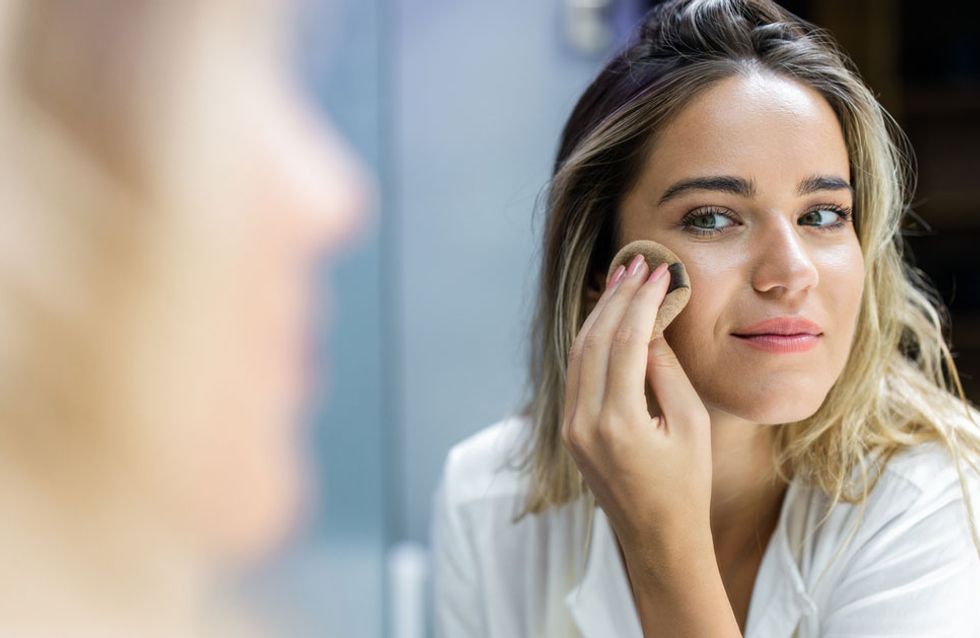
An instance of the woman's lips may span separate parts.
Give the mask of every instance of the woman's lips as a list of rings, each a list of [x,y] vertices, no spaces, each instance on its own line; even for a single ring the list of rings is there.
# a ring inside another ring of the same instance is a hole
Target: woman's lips
[[[809,351],[817,345],[822,335],[805,333],[791,335],[769,334],[746,335],[742,336],[733,334],[732,336],[750,346],[759,350],[775,353],[796,353]]]

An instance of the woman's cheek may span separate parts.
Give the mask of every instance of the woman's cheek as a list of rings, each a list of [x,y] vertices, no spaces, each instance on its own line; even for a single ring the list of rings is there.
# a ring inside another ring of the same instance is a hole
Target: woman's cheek
[[[828,272],[825,288],[827,291],[826,310],[833,319],[833,329],[838,333],[839,366],[842,370],[849,356],[852,342],[856,332],[864,290],[864,263],[861,253],[857,250],[851,262]]]
[[[719,354],[718,344],[714,343],[717,336],[713,334],[711,317],[715,316],[712,309],[705,307],[701,297],[694,292],[685,308],[664,331],[664,336],[677,356],[682,367],[688,375],[696,390],[701,394],[711,385],[711,381],[704,373],[713,368],[712,362],[716,361]]]
[[[728,334],[726,320],[740,320],[731,313],[739,292],[736,283],[738,278],[727,274],[725,269],[720,267],[708,277],[696,260],[692,260],[694,267],[688,267],[692,288],[692,294],[688,304],[665,331],[665,337],[702,401],[709,409],[714,408],[737,414],[745,411],[745,401],[759,394],[763,379],[753,377],[750,370],[741,369],[746,363]]]

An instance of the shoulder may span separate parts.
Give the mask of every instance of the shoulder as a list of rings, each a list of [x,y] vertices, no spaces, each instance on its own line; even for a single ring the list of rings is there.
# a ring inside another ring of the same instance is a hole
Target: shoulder
[[[978,493],[980,480],[965,460],[959,465],[966,485],[962,485],[955,458],[940,442],[927,442],[904,448],[889,459],[863,505],[838,504],[832,517],[838,520],[817,537],[826,542],[818,542],[803,554],[817,579],[815,591],[824,614],[822,625],[828,634],[859,635],[888,630],[903,635],[964,635],[967,619],[980,620],[976,603],[980,590],[980,554],[972,539],[968,501],[974,505],[974,522],[980,526],[975,510],[980,504],[971,496]],[[821,582],[823,574],[834,575]],[[847,547],[843,556],[836,550]],[[846,541],[852,531],[853,542]]]
[[[860,579],[861,574],[880,573],[892,580],[907,578],[912,574],[951,565],[967,567],[977,561],[980,555],[973,542],[968,504],[974,505],[973,521],[980,528],[977,512],[980,504],[972,495],[980,493],[980,479],[964,460],[960,466],[965,484],[961,485],[960,476],[954,456],[940,442],[926,442],[913,445],[894,453],[884,466],[864,502],[854,504],[842,502],[826,512],[829,499],[823,493],[808,492],[824,505],[813,508],[807,498],[798,503],[790,520],[790,537],[797,543],[811,546],[801,554],[812,569],[820,565],[837,574],[831,581]],[[853,486],[860,490],[859,472],[855,469]],[[827,515],[826,524],[818,523],[825,511]],[[972,568],[980,576],[980,561]],[[874,468],[869,463],[869,479],[873,477]],[[881,570],[881,565],[890,565],[893,571]]]
[[[929,441],[906,447],[895,453],[884,466],[880,480],[882,484],[875,499],[879,509],[887,510],[889,505],[912,511],[920,510],[933,511],[952,501],[959,501],[961,509],[968,494],[976,493],[980,486],[980,474],[977,469],[972,467],[966,457],[968,450],[964,447],[958,458],[940,441]],[[971,432],[980,441],[980,431],[977,424],[970,421],[965,414],[951,425],[952,429]],[[971,409],[975,421],[980,424],[980,414]],[[974,459],[975,466],[980,459]]]
[[[918,494],[932,491],[958,483],[959,474],[956,460],[950,451],[938,441],[930,441],[904,448],[894,454],[885,466],[883,472],[883,479],[892,482],[898,481],[906,484],[911,491]],[[968,478],[971,470],[964,459],[960,461],[960,468]],[[973,470],[973,479],[977,479],[977,474]]]
[[[973,546],[968,503],[973,505],[975,523],[980,528],[980,503],[973,495],[980,493],[980,479],[964,460],[961,464],[966,490],[962,487],[955,457],[940,442],[925,442],[906,447],[892,454],[869,489],[865,501],[853,503],[841,501],[831,506],[831,497],[813,486],[800,487],[793,502],[786,504],[786,531],[791,549],[804,573],[821,580],[825,569],[841,577],[866,565],[871,570],[879,560],[889,563],[899,556],[939,560],[953,556],[978,558],[977,549]],[[850,475],[849,493],[860,492],[862,483],[860,468],[855,468]],[[874,481],[879,455],[874,454],[867,461],[868,479]],[[941,549],[930,554],[927,548]]]
[[[450,506],[460,506],[481,501],[518,497],[526,494],[528,481],[519,466],[522,454],[531,432],[530,418],[523,416],[513,416],[490,425],[456,444],[449,451],[443,469],[441,487]]]
[[[920,506],[938,505],[949,500],[964,499],[964,487],[971,492],[980,486],[980,473],[970,465],[969,452],[965,446],[956,449],[960,453],[956,455],[940,441],[927,441],[904,447],[893,453],[881,468],[880,476],[869,494],[869,509],[874,505],[879,510],[890,510]],[[951,409],[946,426],[951,431],[968,433],[976,440],[980,440],[980,412],[971,407],[972,422],[965,412]],[[868,466],[870,477],[879,465],[880,454],[872,453]],[[859,468],[854,468],[851,477],[855,486],[860,487]],[[980,459],[972,459],[975,466]]]
[[[867,512],[871,528],[920,525],[934,527],[936,532],[964,532],[968,521],[965,500],[980,487],[980,478],[965,460],[961,459],[959,465],[953,454],[940,442],[931,441],[907,447],[894,454],[885,465],[877,482],[868,497]]]
[[[524,516],[532,479],[521,463],[532,433],[531,418],[519,416],[509,418],[489,426],[452,447],[447,456],[433,501],[430,533],[437,560],[444,562],[453,554],[467,554],[469,563],[482,565],[482,576],[495,582],[510,583],[508,596],[523,590],[513,584],[513,578],[527,570],[535,573],[544,568],[547,555],[555,559],[553,566],[562,566],[566,558],[564,550],[580,542],[587,509],[575,505],[584,503],[582,499],[538,513]]]
[[[564,599],[585,568],[588,512],[583,499],[539,513],[523,516],[532,479],[520,464],[534,433],[532,418],[517,416],[493,424],[453,446],[447,456],[435,498],[430,530],[430,567],[436,636],[487,635],[487,630],[495,636],[566,635],[573,631]]]

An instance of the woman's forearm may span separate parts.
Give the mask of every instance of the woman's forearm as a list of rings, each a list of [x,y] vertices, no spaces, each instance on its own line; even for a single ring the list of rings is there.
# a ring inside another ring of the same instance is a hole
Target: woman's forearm
[[[668,542],[633,544],[623,547],[624,557],[631,584],[644,638],[701,638],[707,636],[714,638],[741,638],[741,633],[720,575],[710,533],[692,533]]]

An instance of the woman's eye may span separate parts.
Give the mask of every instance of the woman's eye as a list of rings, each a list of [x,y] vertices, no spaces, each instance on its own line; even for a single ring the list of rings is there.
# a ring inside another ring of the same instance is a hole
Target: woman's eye
[[[802,224],[810,224],[818,226],[833,226],[840,222],[847,219],[847,215],[846,211],[840,211],[828,208],[809,211],[800,218]]]
[[[730,227],[739,225],[738,220],[731,214],[723,210],[701,210],[693,211],[684,217],[681,223],[684,231],[699,236],[716,235]],[[850,209],[841,209],[831,206],[813,209],[801,215],[798,222],[801,225],[811,225],[822,230],[833,231],[839,230],[844,227],[851,218]]]
[[[689,231],[698,234],[712,234],[730,226],[734,225],[733,220],[725,214],[714,211],[703,211],[688,215],[683,221],[683,225],[687,227]]]

